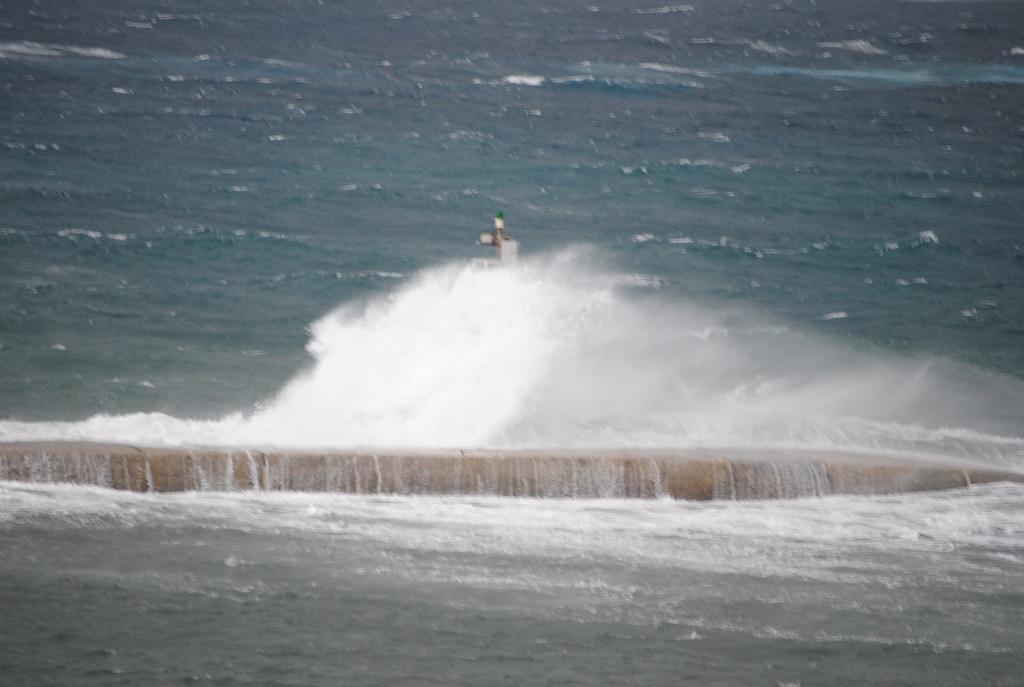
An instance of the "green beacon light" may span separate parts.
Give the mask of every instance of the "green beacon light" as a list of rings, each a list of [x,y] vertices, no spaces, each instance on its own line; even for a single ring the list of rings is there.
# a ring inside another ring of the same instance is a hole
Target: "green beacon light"
[[[493,231],[481,233],[479,243],[483,245],[493,246],[497,250],[497,263],[514,263],[518,256],[518,243],[506,234],[505,229],[504,212],[499,210],[495,215]]]

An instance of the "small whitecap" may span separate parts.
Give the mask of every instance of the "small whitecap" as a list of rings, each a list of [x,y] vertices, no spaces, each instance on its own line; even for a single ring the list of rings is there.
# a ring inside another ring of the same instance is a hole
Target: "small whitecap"
[[[673,237],[668,239],[668,243],[673,244],[686,245],[695,243],[691,237]]]
[[[721,132],[699,132],[698,134],[699,138],[718,143],[726,143],[731,141],[729,136]]]
[[[704,78],[712,77],[712,73],[705,70],[650,62],[646,62],[639,65],[642,69],[666,73],[694,76]]]
[[[656,240],[656,238],[653,234],[649,233],[637,233],[632,238],[633,243],[643,243]]]
[[[561,84],[584,83],[592,82],[596,79],[591,75],[570,75],[568,76],[551,78],[552,83]]]
[[[870,43],[870,41],[861,39],[856,40],[821,42],[817,43],[817,47],[848,50],[849,51],[872,55],[884,55],[889,53],[885,50],[877,47]]]
[[[125,59],[127,55],[108,49],[95,47],[61,46],[64,51],[81,56],[102,59],[107,59],[114,60]]]
[[[782,55],[794,55],[794,52],[784,47],[771,44],[763,40],[757,40],[743,39],[736,42],[746,45],[754,50],[777,56]]]
[[[915,277],[912,281],[913,284],[922,285],[927,285],[928,283],[927,279],[923,277]]]
[[[731,169],[732,172],[738,174],[744,173],[748,171],[752,168],[752,164],[748,163],[744,163],[739,165],[733,166]]]
[[[152,389],[156,387],[151,381],[143,379],[145,380],[140,380],[137,384],[142,387]]]
[[[266,140],[274,142],[283,141],[286,137],[280,134],[274,134],[266,137]]]
[[[688,13],[694,11],[694,6],[687,4],[679,4],[648,8],[637,8],[632,11],[638,14],[658,14],[681,13]]]
[[[922,244],[932,243],[933,244],[938,244],[939,240],[935,232],[931,230],[928,230],[919,232],[918,237],[918,241]]]
[[[338,190],[344,192],[349,192],[357,190],[360,187],[356,184],[347,184],[339,187],[338,186]]]
[[[56,234],[60,237],[69,238],[76,241],[76,237],[81,236],[95,240],[101,239],[103,235],[101,232],[97,231],[73,228],[59,230]]]
[[[910,284],[911,283],[907,280],[902,278],[900,278],[895,281],[896,285],[901,286],[909,286]]]
[[[515,85],[533,86],[534,87],[540,86],[546,81],[546,77],[535,75],[508,75],[510,76],[503,77],[501,81],[506,84]]]
[[[1017,56],[1024,57],[1024,47],[1015,46],[1009,50],[1007,54],[1011,56]]]
[[[447,137],[452,140],[461,140],[482,141],[492,139],[492,135],[483,132],[472,130],[458,130],[448,134]]]
[[[884,249],[891,251],[899,250],[899,246],[898,242],[892,241],[884,244]]]
[[[67,350],[65,345],[61,343],[56,343],[51,346],[51,350],[60,351],[65,351]]]
[[[0,43],[0,55],[12,54],[33,57],[57,57],[61,56],[61,52],[48,45],[30,41],[14,42]]]
[[[135,93],[132,89],[121,87],[114,87],[111,89],[113,93],[123,95],[132,95]]]
[[[844,311],[834,311],[820,315],[819,319],[824,321],[840,319],[844,319],[848,317],[848,313]]]
[[[252,189],[250,187],[243,185],[234,185],[229,187],[229,191],[241,193],[248,192]]]

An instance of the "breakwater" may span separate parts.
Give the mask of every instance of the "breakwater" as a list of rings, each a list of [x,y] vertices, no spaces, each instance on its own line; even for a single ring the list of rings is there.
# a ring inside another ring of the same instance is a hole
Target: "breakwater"
[[[417,451],[285,451],[155,448],[71,442],[0,444],[0,480],[82,484],[145,492],[267,490],[402,495],[485,495],[519,497],[727,499],[733,500],[787,498],[836,494],[882,494],[959,488],[978,483],[998,481],[1024,481],[1023,474],[961,466],[930,464],[857,455],[765,452],[760,460],[747,451],[700,453],[673,451],[543,451],[539,450]]]

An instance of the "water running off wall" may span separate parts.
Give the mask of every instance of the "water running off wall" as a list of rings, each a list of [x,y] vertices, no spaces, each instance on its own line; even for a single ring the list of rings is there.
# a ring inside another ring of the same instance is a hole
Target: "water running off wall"
[[[152,412],[96,416],[77,422],[0,422],[0,441],[104,441],[150,446],[255,446],[289,450],[328,447],[575,449],[746,447],[752,449],[804,448],[949,458],[1014,470],[1024,467],[1024,412],[1015,401],[1024,396],[1024,384],[949,361],[922,357],[901,359],[852,348],[764,318],[748,310],[694,305],[672,289],[602,267],[587,250],[577,249],[524,261],[515,269],[482,270],[458,264],[426,270],[391,292],[369,301],[346,303],[310,326],[310,365],[259,407],[215,419],[179,418]]]
[[[685,455],[667,451],[599,452],[486,451],[386,452],[293,452],[184,450],[77,444],[13,444],[0,447],[0,480],[85,484],[119,489],[154,492],[264,490],[400,495],[458,495],[575,498],[668,498],[692,500],[737,500],[791,498],[840,494],[882,494],[955,488],[993,481],[1024,481],[1024,475],[953,466],[932,466],[902,462],[885,464],[855,456],[833,456],[816,460],[803,456],[770,461],[729,460],[721,457]]]

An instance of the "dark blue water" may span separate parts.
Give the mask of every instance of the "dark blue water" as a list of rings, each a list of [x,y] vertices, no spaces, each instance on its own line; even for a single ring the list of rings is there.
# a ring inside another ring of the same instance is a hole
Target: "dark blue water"
[[[966,361],[989,376],[1019,378],[1024,374],[1024,266],[1020,218],[1024,209],[1024,17],[1017,2],[699,2],[683,6],[627,1],[490,3],[166,2],[6,2],[0,23],[0,417],[30,420],[80,419],[99,412],[161,411],[186,418],[251,410],[308,363],[306,326],[340,303],[390,292],[426,266],[482,254],[472,241],[500,208],[529,256],[583,242],[596,247],[609,272],[640,276],[638,288],[668,301],[751,308],[776,323],[862,351]]]

